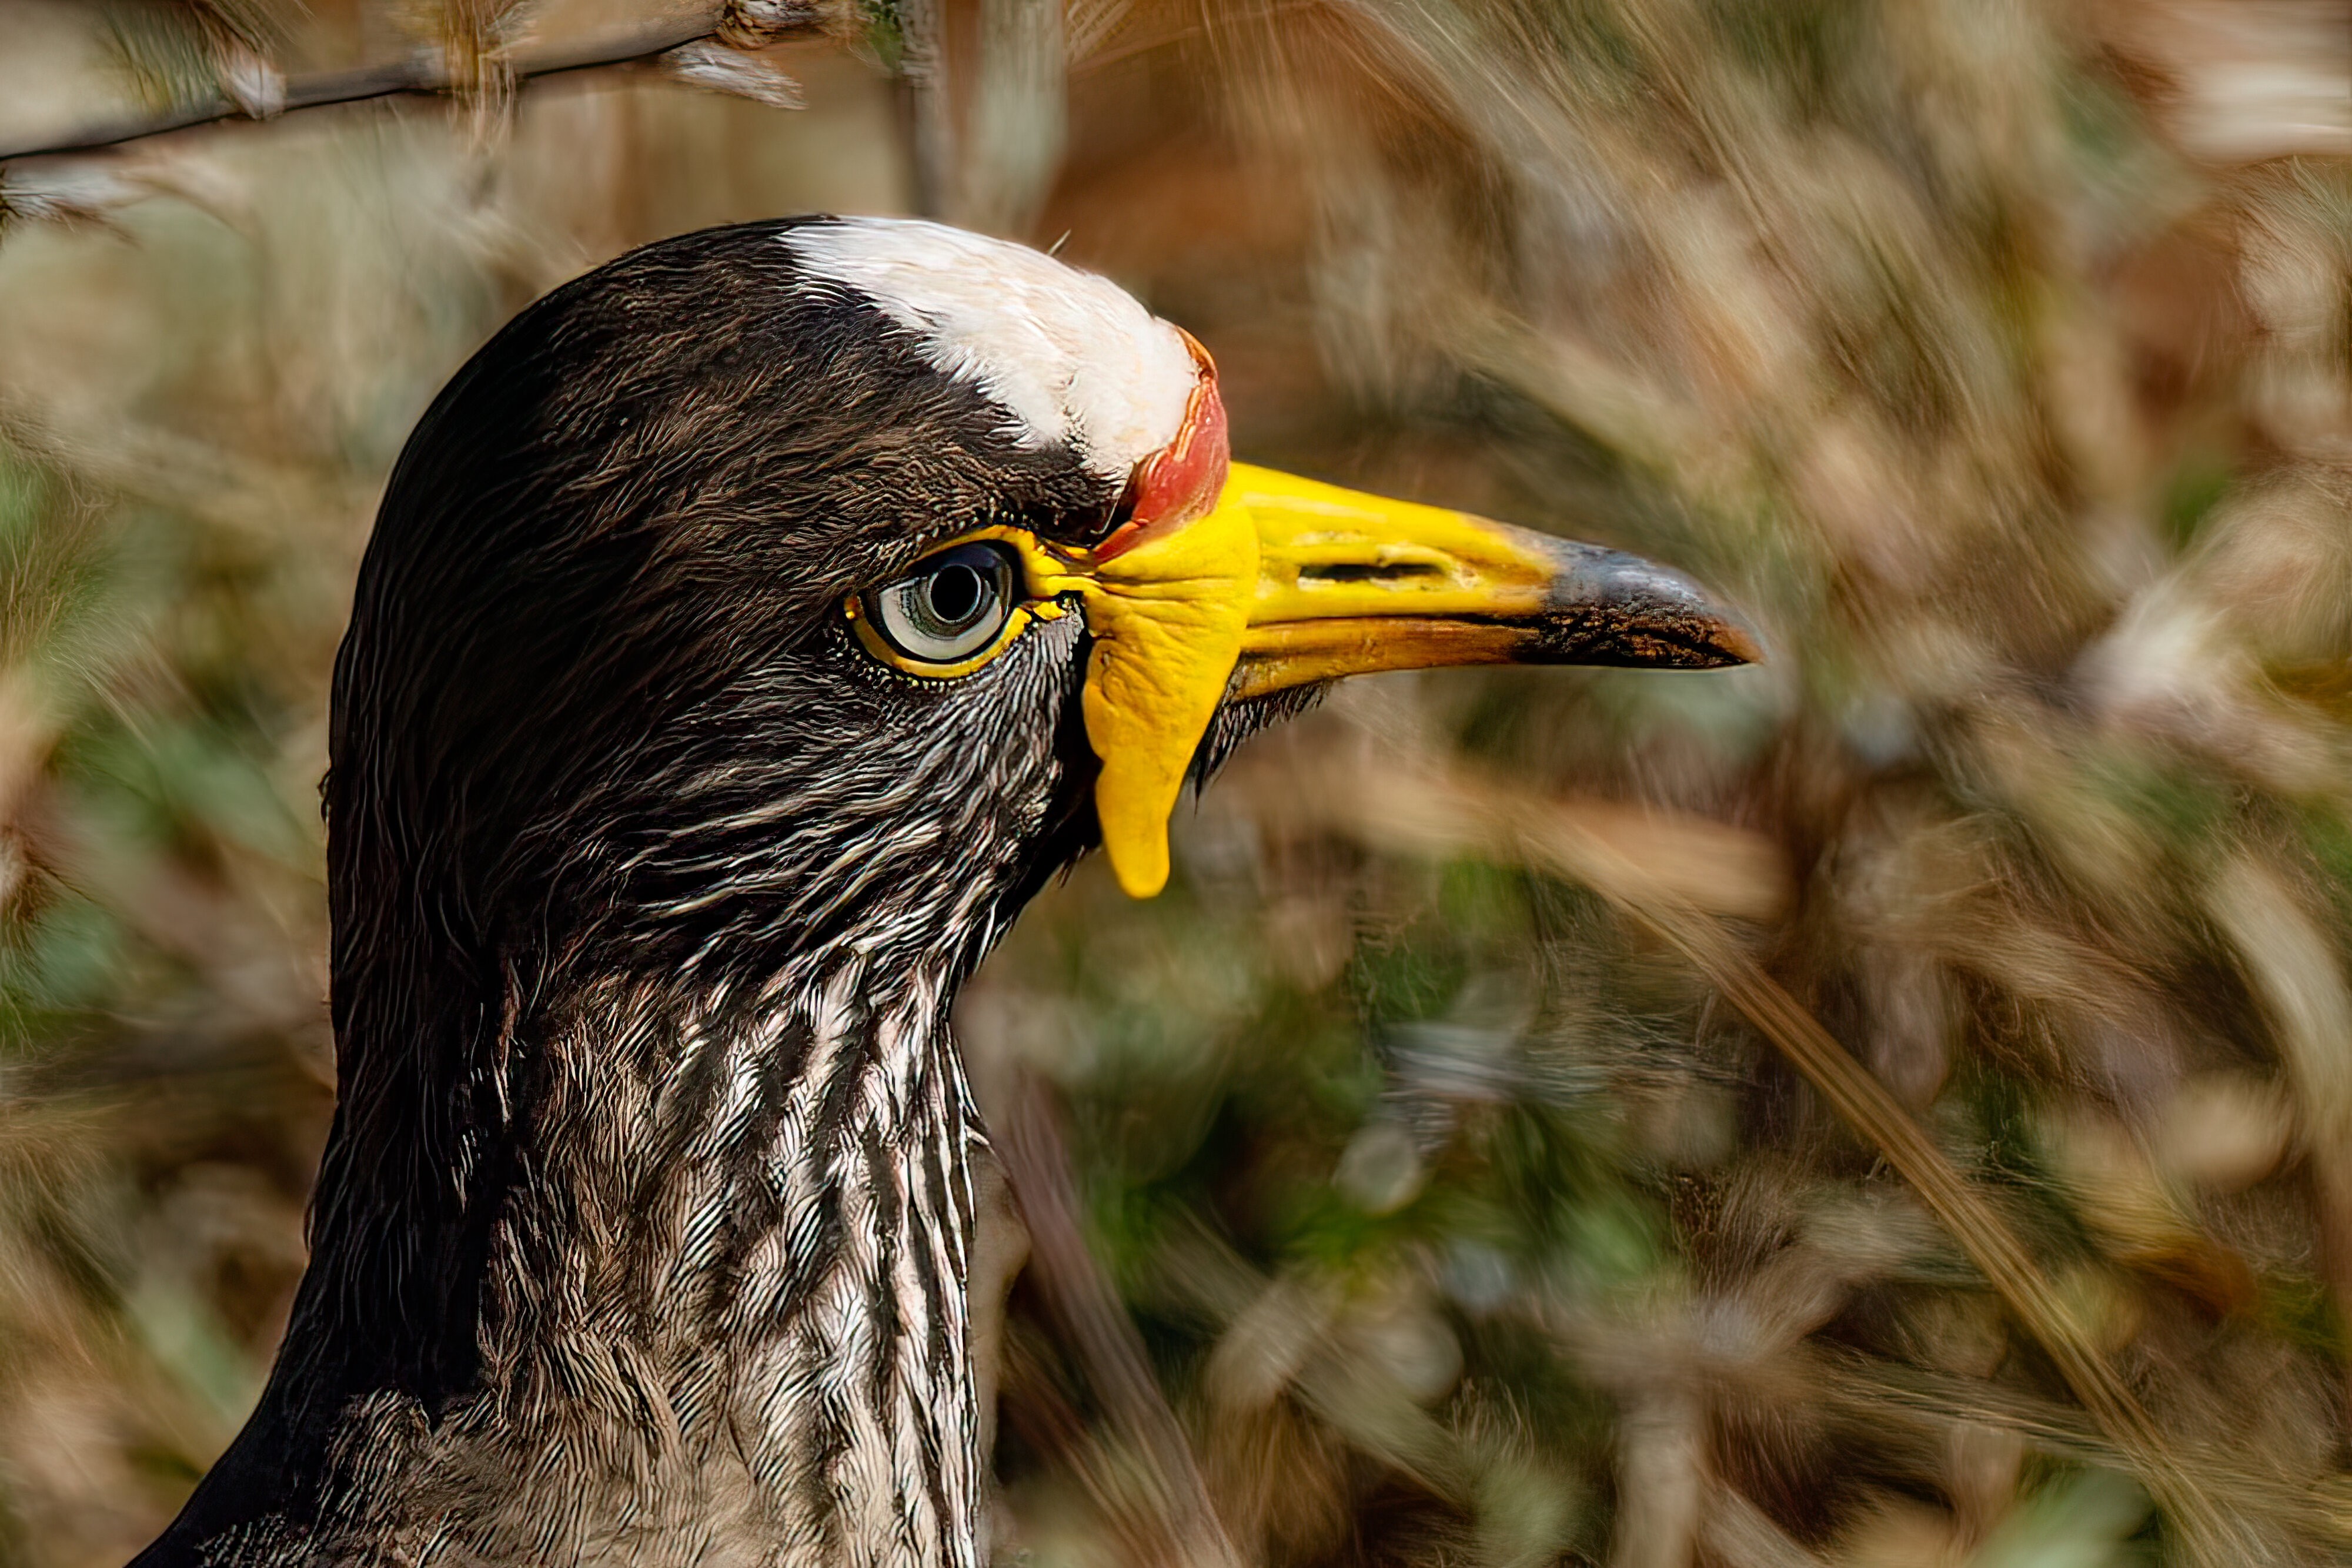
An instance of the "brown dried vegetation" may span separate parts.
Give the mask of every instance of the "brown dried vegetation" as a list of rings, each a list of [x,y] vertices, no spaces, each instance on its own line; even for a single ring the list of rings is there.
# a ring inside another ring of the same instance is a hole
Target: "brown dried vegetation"
[[[1648,550],[1753,606],[1775,657],[1727,678],[1547,673],[1380,678],[1251,749],[1181,825],[1171,895],[1133,907],[1091,866],[1042,901],[969,996],[964,1029],[1035,1236],[1001,1350],[1003,1547],[1050,1563],[1798,1564],[2326,1563],[2351,1555],[2352,1250],[2352,17],[2315,3],[1725,0],[958,0],[940,13],[944,69],[903,102],[871,64],[817,45],[778,50],[811,107],[791,117],[633,78],[530,89],[497,125],[371,107],[190,136],[127,152],[107,188],[152,193],[80,228],[15,226],[0,247],[0,1563],[119,1562],[166,1516],[255,1392],[300,1260],[299,1211],[327,1104],[315,809],[324,674],[375,486],[422,401],[509,309],[560,278],[658,233],[798,208],[940,208],[1116,275],[1217,353],[1245,455]],[[198,6],[210,37],[324,68],[461,26],[494,76],[496,32],[597,24],[614,6],[366,5]],[[61,3],[0,15],[0,58],[61,61],[15,102],[112,89]]]

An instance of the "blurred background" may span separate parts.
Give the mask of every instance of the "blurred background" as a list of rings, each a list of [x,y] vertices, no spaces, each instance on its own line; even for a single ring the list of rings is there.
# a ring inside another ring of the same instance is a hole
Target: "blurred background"
[[[2352,1561],[2352,9],[2319,0],[990,0],[743,8],[702,56],[523,80],[520,72],[694,23],[686,5],[476,0],[9,1],[0,8],[0,152],[75,143],[326,74],[435,61],[464,93],[310,110],[0,170],[0,1564],[118,1564],[166,1521],[257,1395],[303,1259],[302,1209],[331,1106],[320,810],[327,674],[376,495],[413,419],[473,349],[527,299],[638,243],[705,225],[803,211],[922,212],[1058,248],[1198,334],[1219,360],[1240,456],[1644,550],[1751,607],[1775,657],[1727,676],[1531,671],[1366,679],[1246,752],[1178,825],[1170,894],[1133,904],[1092,862],[1040,900],[967,994],[961,1025],[1031,1239],[999,1346],[1000,1556],[1046,1565],[2027,1565]],[[1824,1030],[1885,1090],[1860,1106],[1820,1091]],[[1936,1168],[1966,1197],[1924,1204]]]

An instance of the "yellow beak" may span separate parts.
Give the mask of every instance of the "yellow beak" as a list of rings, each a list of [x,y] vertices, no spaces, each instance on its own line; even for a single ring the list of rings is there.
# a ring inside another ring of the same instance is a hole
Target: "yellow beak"
[[[1137,898],[1158,894],[1168,878],[1167,825],[1194,755],[1220,705],[1354,674],[1467,664],[1579,664],[1698,669],[1751,662],[1761,656],[1756,639],[1734,613],[1681,576],[1631,555],[1564,540],[1448,510],[1376,497],[1237,463],[1207,514],[1057,579],[1083,594],[1093,647],[1083,699],[1088,741],[1102,765],[1095,794],[1106,852],[1122,889]]]

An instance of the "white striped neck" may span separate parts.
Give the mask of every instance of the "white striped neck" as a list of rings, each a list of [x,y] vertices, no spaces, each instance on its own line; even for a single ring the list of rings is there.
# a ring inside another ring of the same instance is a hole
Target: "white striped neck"
[[[782,1568],[979,1568],[985,1485],[965,1297],[973,1224],[970,1158],[982,1135],[946,1022],[946,987],[904,977],[877,995],[852,957],[756,988],[680,1006],[675,991],[608,985],[552,1014],[542,1076],[512,1186],[486,1238],[476,1386],[436,1414],[391,1391],[354,1400],[334,1419],[309,1543],[343,1557],[459,1563],[772,1563]],[[282,1562],[286,1533],[265,1519],[220,1542],[214,1561],[231,1565]]]

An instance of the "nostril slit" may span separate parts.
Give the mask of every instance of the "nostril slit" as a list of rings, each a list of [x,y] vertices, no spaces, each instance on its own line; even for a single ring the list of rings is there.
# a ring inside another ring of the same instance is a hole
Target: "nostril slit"
[[[1341,583],[1398,582],[1440,575],[1439,568],[1432,563],[1418,560],[1389,563],[1334,562],[1306,563],[1298,569],[1298,577],[1303,581],[1323,581]]]

